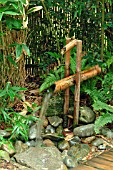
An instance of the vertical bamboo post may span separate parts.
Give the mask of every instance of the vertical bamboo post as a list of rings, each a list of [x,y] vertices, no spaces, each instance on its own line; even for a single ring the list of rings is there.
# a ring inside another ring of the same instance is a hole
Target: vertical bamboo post
[[[70,50],[66,52],[65,59],[65,77],[68,77],[70,73]],[[69,87],[65,90],[64,99],[64,114],[67,114],[69,109]],[[66,44],[68,44],[71,40],[71,38],[66,38]]]
[[[79,109],[80,95],[80,79],[81,75],[80,77],[81,67],[81,61],[82,47],[82,41],[81,40],[77,40],[77,47],[76,62],[76,79],[75,80],[76,82],[74,96],[74,126],[77,125],[78,125],[79,115]]]

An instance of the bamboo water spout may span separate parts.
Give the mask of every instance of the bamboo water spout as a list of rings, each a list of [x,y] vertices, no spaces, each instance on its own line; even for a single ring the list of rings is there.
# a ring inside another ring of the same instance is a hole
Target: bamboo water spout
[[[54,93],[56,93],[60,91],[60,90],[64,90],[69,87],[75,84],[75,82],[76,74],[74,74],[70,76],[58,81],[54,83],[55,84],[51,86],[54,91]],[[94,66],[86,70],[82,71],[81,72],[81,82],[88,79],[93,77],[100,73],[101,72],[101,68],[97,65],[95,66]]]

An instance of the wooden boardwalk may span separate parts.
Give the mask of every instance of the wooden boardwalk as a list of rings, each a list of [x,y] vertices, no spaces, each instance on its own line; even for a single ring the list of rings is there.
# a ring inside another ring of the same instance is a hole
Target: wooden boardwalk
[[[72,169],[75,170],[113,170],[113,149],[112,149],[108,151],[106,151],[100,155],[91,159],[92,160],[89,160],[83,164],[78,166],[78,167]]]

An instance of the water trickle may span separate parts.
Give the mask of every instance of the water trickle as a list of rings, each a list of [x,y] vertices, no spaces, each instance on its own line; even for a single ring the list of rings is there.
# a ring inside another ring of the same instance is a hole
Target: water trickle
[[[43,101],[41,109],[40,114],[39,120],[37,124],[37,129],[36,140],[36,144],[37,146],[41,146],[42,144],[42,139],[41,134],[44,121],[46,112],[48,107],[49,102],[52,95],[52,93],[47,93],[45,96],[44,101]]]

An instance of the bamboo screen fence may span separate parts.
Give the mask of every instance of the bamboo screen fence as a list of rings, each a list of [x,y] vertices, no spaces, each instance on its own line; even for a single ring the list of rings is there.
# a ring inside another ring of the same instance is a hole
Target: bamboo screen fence
[[[48,3],[46,5],[48,11],[50,15],[51,23],[50,22],[47,15],[44,10],[34,13],[32,13],[29,17],[29,26],[28,24],[29,29],[27,43],[30,49],[31,53],[31,57],[29,58],[26,57],[26,66],[27,74],[38,75],[43,72],[46,72],[48,68],[54,67],[54,64],[56,61],[54,57],[47,54],[46,52],[57,52],[58,54],[58,48],[56,40],[56,35],[59,40],[60,45],[60,49],[63,47],[65,40],[66,37],[73,37],[73,36],[77,39],[82,40],[83,44],[83,51],[88,51],[88,50],[92,51],[93,54],[94,52],[94,57],[99,52],[101,45],[101,16],[102,12],[100,7],[98,3],[95,9],[92,8],[92,4],[88,2],[85,2],[85,8],[83,8],[78,4],[78,9],[74,9],[73,5],[75,2],[75,0],[65,0],[64,2],[64,6],[59,5],[60,1],[59,3],[54,3],[54,7]],[[106,39],[105,43],[108,44],[106,43],[112,42],[112,36],[111,32],[108,27],[105,33],[106,33]],[[109,15],[113,12],[113,4],[111,5],[106,3],[105,5],[106,11]],[[35,5],[43,5],[37,1],[31,0],[33,1]],[[68,8],[71,4],[72,8]],[[78,13],[76,13],[76,10],[78,10]],[[111,15],[109,18],[113,19],[112,18]],[[105,20],[107,21],[106,17]]]

